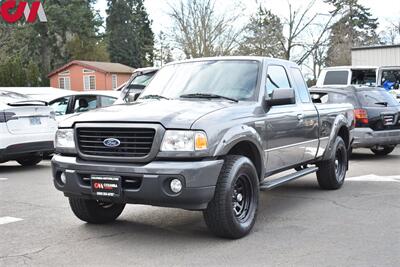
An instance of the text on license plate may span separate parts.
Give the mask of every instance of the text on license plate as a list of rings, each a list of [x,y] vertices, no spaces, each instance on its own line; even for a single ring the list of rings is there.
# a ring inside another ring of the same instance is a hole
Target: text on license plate
[[[30,119],[29,117],[30,123],[30,125],[41,125],[41,122],[40,117],[31,117]]]
[[[117,176],[115,176],[91,175],[91,185],[93,194],[99,196],[112,197],[116,197],[120,196],[121,188],[121,177]]]

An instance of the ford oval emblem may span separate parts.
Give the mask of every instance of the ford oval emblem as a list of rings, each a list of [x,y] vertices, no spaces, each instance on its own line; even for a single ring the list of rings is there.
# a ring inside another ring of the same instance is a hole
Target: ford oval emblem
[[[103,143],[106,147],[108,147],[112,148],[117,147],[121,144],[120,140],[119,140],[115,138],[108,138],[104,140]]]

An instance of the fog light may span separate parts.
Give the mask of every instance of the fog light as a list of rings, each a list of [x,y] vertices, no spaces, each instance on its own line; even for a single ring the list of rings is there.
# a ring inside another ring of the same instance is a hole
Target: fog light
[[[66,184],[66,176],[65,172],[62,172],[60,178],[61,182],[64,184]]]
[[[181,192],[182,188],[182,184],[180,180],[176,179],[173,179],[170,183],[170,188],[172,192],[177,193]]]

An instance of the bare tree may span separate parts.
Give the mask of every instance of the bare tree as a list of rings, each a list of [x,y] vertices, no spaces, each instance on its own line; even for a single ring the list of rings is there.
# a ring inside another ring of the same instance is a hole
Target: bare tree
[[[296,60],[298,64],[302,64],[324,41],[324,37],[327,33],[337,13],[335,12],[328,14],[323,14],[317,13],[311,14],[311,10],[314,6],[317,0],[311,0],[304,9],[300,8],[294,10],[290,2],[288,2],[289,10],[289,17],[285,21],[288,30],[285,42],[280,42],[285,52],[285,58],[289,60],[293,58],[293,50],[298,47],[302,48],[302,54],[299,55]],[[309,31],[313,31],[316,38],[314,38],[311,44],[306,40],[304,38],[304,34]],[[321,28],[317,20],[323,16],[328,16]]]
[[[175,6],[170,5],[170,16],[174,23],[174,29],[171,34],[176,43],[178,48],[185,54],[186,58],[192,58],[212,56],[230,55],[237,45],[238,38],[242,30],[234,27],[233,25],[238,16],[225,14],[218,15],[215,11],[215,0],[199,0],[185,1],[181,0],[179,4]]]

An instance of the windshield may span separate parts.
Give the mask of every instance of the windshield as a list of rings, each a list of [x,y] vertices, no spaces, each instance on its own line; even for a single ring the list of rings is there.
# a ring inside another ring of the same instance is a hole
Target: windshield
[[[371,107],[375,107],[390,106],[388,107],[396,106],[400,105],[400,104],[391,94],[386,91],[382,89],[383,90],[369,90],[357,92],[358,97],[362,105],[362,106]]]
[[[252,100],[255,98],[259,65],[259,61],[227,60],[212,60],[208,61],[192,62],[169,65],[160,70],[141,95],[140,100],[154,96],[159,96],[163,98],[174,99],[190,95],[201,97],[207,97],[207,95],[219,96],[239,100]]]

